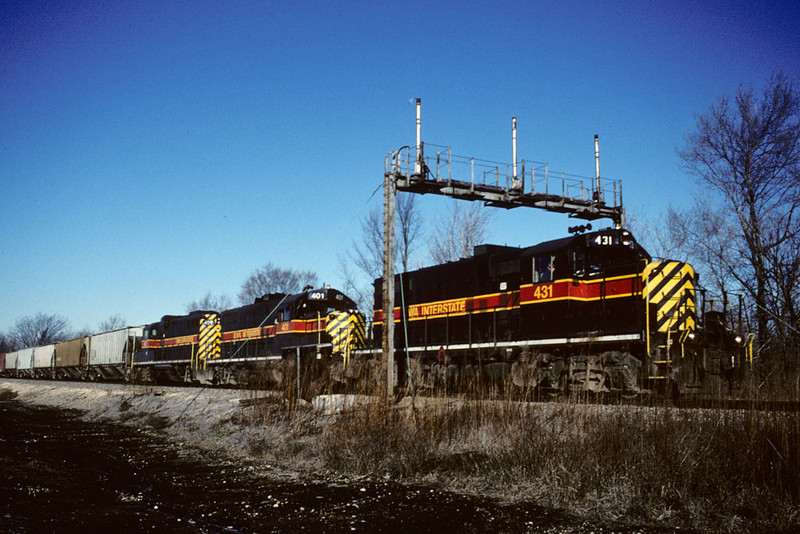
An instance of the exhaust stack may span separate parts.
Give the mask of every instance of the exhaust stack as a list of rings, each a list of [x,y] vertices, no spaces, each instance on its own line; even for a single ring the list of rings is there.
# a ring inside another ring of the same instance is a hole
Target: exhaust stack
[[[599,149],[599,137],[596,133],[594,137],[595,149],[595,161],[596,171],[595,194],[595,202],[602,202],[602,197],[600,179]]]
[[[421,98],[416,98],[416,152],[415,175],[421,175],[423,166],[422,164],[423,160],[423,149],[421,137]]]
[[[517,179],[517,121],[516,117],[512,117],[512,176],[515,183]]]

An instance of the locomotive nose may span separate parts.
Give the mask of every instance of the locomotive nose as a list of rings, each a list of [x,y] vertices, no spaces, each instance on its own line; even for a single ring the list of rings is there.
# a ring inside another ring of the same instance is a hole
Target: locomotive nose
[[[357,311],[334,311],[329,313],[326,330],[331,337],[332,353],[341,353],[346,359],[351,350],[359,349],[365,347],[365,318],[363,314]]]

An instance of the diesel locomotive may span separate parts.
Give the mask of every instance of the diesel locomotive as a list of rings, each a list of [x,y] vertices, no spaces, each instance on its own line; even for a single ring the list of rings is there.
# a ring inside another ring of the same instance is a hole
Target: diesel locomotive
[[[512,383],[521,389],[554,392],[582,391],[638,393],[658,390],[670,394],[729,392],[735,384],[736,372],[752,357],[746,342],[729,329],[723,312],[698,313],[698,277],[689,263],[654,260],[629,231],[619,228],[585,232],[525,248],[489,245],[476,246],[472,257],[396,275],[394,320],[399,380],[409,381],[417,388],[451,384]],[[381,279],[375,280],[374,339],[380,340],[384,323]]]
[[[255,303],[224,311],[195,311],[183,316],[165,316],[159,321],[144,327],[141,348],[133,357],[131,372],[134,381],[162,380],[223,385],[227,384],[271,386],[284,385],[290,376],[301,376],[304,384],[320,383],[320,388],[328,379],[333,357],[346,362],[352,350],[363,347],[365,342],[364,317],[350,298],[336,289],[326,287],[317,289],[306,288],[297,294],[272,293],[255,299]]]

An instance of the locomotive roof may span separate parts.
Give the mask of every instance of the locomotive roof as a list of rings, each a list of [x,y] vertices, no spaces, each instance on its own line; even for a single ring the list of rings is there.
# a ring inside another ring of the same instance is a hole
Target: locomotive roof
[[[651,256],[637,241],[627,229],[608,228],[601,230],[579,234],[540,243],[524,249],[523,255],[534,255],[557,251],[575,246],[581,243],[588,243],[594,240],[596,236],[613,234],[627,239],[633,245],[632,249],[642,256],[650,260]],[[629,245],[623,241],[622,245]]]
[[[650,256],[638,243],[629,231],[624,229],[607,228],[606,229],[563,237],[543,242],[527,247],[515,247],[487,244],[478,245],[474,247],[474,257],[490,254],[493,255],[505,252],[520,252],[526,256],[546,253],[566,249],[588,240],[592,240],[595,236],[612,234],[621,235],[627,234],[629,238],[636,246],[640,253],[649,258]]]
[[[540,243],[523,249],[523,253],[526,255],[539,254],[566,248],[573,244],[576,239],[584,237],[582,236],[575,236],[566,237]]]

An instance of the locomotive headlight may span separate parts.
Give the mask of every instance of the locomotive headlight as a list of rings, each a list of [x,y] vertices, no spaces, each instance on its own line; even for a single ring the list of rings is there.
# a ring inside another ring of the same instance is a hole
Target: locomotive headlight
[[[690,332],[688,336],[690,340],[694,340],[695,338],[695,334],[694,332]]]
[[[738,334],[735,338],[735,340],[737,344],[741,344],[742,342],[742,337],[739,335]]]

